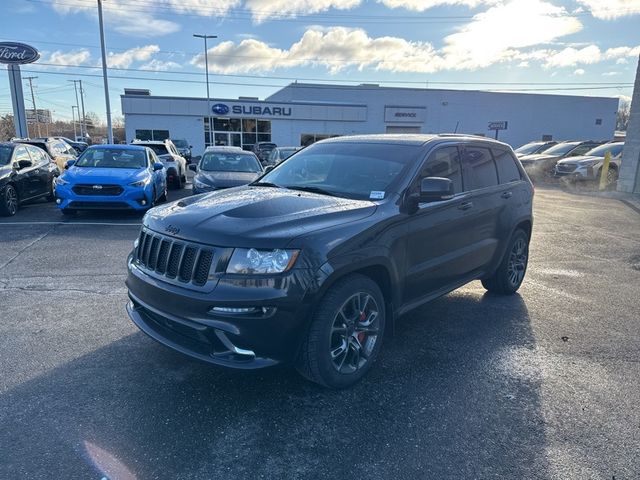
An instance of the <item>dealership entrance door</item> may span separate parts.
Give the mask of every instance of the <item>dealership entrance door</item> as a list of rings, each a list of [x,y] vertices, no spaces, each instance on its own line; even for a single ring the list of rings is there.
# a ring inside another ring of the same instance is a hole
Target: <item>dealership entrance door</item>
[[[386,126],[386,133],[391,133],[395,134],[404,133],[421,133],[421,127],[419,126]]]
[[[215,140],[215,146],[231,146],[242,147],[242,139],[240,133],[224,133],[214,132]]]

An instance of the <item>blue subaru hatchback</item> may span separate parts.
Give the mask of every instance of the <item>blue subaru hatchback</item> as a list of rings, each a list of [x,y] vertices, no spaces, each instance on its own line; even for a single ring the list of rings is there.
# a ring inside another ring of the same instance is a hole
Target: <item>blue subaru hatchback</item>
[[[144,211],[154,206],[157,202],[166,200],[167,190],[166,172],[163,165],[152,150],[146,147],[131,145],[98,145],[87,148],[77,160],[67,162],[66,170],[56,181],[55,193],[57,204],[63,214],[72,214],[79,210],[110,209]]]

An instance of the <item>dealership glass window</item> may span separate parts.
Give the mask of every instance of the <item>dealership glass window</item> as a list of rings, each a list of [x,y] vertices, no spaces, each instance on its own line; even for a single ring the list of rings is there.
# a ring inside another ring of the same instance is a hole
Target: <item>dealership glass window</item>
[[[266,134],[270,134],[271,132],[271,121],[259,120],[257,122],[257,129],[259,133]]]
[[[308,146],[318,141],[339,136],[334,134],[301,134],[300,141],[300,145],[304,147]]]
[[[246,150],[251,150],[257,141],[271,142],[271,122],[268,120],[248,119],[226,118],[213,118],[213,132],[209,128],[209,118],[204,117],[204,128],[205,146],[218,145],[227,145],[240,146]]]
[[[157,130],[137,129],[135,132],[136,136],[134,137],[139,140],[146,141],[162,141],[170,137],[168,130]]]

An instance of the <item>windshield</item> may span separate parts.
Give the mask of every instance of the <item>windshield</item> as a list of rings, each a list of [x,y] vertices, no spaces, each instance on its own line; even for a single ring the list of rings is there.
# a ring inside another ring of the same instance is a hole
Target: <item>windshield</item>
[[[145,144],[142,146],[145,146],[153,150],[156,154],[157,155],[164,155],[169,154],[168,150],[164,144]]]
[[[259,181],[287,188],[299,189],[320,190],[335,196],[358,199],[382,199],[395,190],[404,177],[403,172],[416,162],[422,150],[419,146],[396,144],[364,143],[342,143],[313,144],[279,165]]]
[[[519,153],[524,155],[529,154],[531,154],[537,152],[539,148],[543,145],[541,142],[536,142],[534,143],[530,143],[523,145],[515,150],[515,153]]]
[[[186,140],[181,140],[177,139],[179,140],[173,140],[174,145],[178,148],[188,148],[188,144]]]
[[[579,145],[579,142],[575,142],[571,143],[561,143],[554,146],[544,152],[545,154],[554,155],[563,155],[569,152]]]
[[[218,153],[210,152],[204,154],[199,166],[200,170],[205,171],[244,172],[262,172],[261,166],[257,159],[252,155],[240,153]]]
[[[82,154],[76,162],[74,166],[81,167],[108,168],[117,168],[138,169],[145,168],[147,164],[146,159],[145,151],[141,150],[136,150],[112,148],[89,148]]]
[[[259,144],[257,148],[258,148],[258,150],[265,152],[271,152],[275,147],[276,149],[276,144],[271,143],[269,144]]]
[[[622,151],[624,144],[606,144],[594,148],[587,152],[585,155],[589,156],[604,157],[607,151],[612,153],[610,154],[614,157],[618,156]]]
[[[13,148],[9,146],[0,146],[0,166],[8,165],[11,159]]]

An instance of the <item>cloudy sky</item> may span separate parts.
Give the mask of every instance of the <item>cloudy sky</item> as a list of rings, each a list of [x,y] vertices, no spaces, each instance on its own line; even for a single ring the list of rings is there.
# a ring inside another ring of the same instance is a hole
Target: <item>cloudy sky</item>
[[[640,49],[640,0],[104,0],[106,33],[112,109],[116,115],[120,113],[120,96],[124,87],[147,88],[157,95],[205,96],[203,40],[192,37],[194,33],[217,35],[208,50],[212,97],[233,98],[243,95],[265,97],[293,80],[327,83],[378,83],[387,85],[441,88],[533,91],[573,95],[630,96]],[[85,88],[86,109],[104,115],[100,69],[100,56],[96,0],[3,0],[2,41],[21,41],[37,47],[43,55],[37,64],[23,67],[23,76],[34,75],[37,107],[52,109],[57,117],[70,119],[75,96],[71,79],[82,79]],[[11,110],[7,74],[0,75],[0,114]]]

